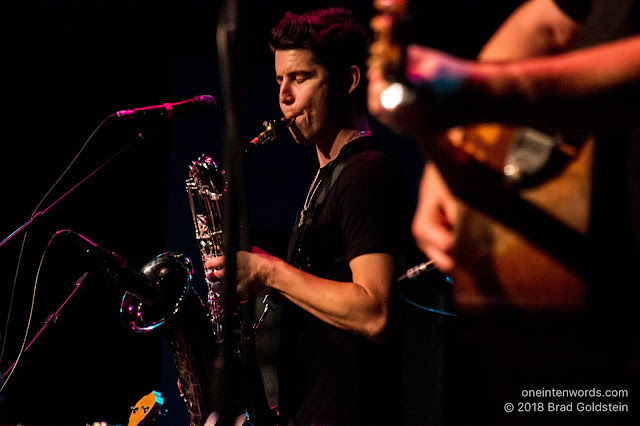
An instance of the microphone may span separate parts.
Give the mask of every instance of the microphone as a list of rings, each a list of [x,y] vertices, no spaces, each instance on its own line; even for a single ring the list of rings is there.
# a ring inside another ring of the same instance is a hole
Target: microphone
[[[108,282],[112,282],[138,297],[141,301],[147,304],[153,304],[162,303],[161,293],[153,286],[149,278],[140,272],[129,267],[128,261],[116,253],[106,249],[93,242],[80,234],[70,230],[62,230],[55,233],[54,237],[60,235],[67,236],[71,236],[75,242],[85,249],[92,261]]]
[[[215,111],[218,106],[214,97],[209,95],[199,95],[186,100],[173,103],[165,103],[164,104],[118,111],[110,116],[123,120],[156,118],[157,119],[171,118],[174,115],[192,115]]]

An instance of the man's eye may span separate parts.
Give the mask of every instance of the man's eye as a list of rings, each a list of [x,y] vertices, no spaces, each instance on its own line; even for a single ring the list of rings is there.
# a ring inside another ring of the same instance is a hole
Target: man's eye
[[[307,77],[305,76],[297,76],[295,79],[296,83],[301,83],[307,80]]]

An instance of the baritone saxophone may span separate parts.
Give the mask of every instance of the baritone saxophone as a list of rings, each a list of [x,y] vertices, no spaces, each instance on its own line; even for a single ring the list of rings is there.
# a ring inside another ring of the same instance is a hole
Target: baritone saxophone
[[[192,261],[185,255],[175,252],[167,252],[159,255],[143,266],[142,272],[161,297],[160,301],[153,304],[145,302],[129,291],[123,298],[120,311],[123,323],[134,332],[143,333],[160,328],[169,341],[178,375],[178,388],[186,404],[191,426],[201,426],[221,410],[222,392],[232,393],[233,407],[240,416],[245,416],[254,426],[273,426],[277,424],[277,415],[269,406],[257,360],[242,363],[238,362],[243,350],[254,344],[253,335],[230,334],[239,337],[235,342],[234,359],[225,361],[222,350],[223,336],[223,316],[231,313],[224,312],[221,296],[220,282],[206,279],[207,300],[205,304],[191,284],[194,275]],[[223,235],[221,209],[227,187],[224,171],[208,156],[202,155],[190,165],[186,186],[197,240],[203,265],[209,258],[223,255]],[[265,130],[250,142],[245,152],[253,150],[258,146],[276,139],[276,133],[292,125],[294,117],[263,122]],[[222,371],[225,364],[233,366],[238,379],[231,389],[223,389]]]

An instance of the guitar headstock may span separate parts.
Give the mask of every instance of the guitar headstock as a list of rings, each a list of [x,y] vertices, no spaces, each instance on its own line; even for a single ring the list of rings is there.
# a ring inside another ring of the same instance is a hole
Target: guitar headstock
[[[165,400],[158,391],[153,391],[152,392],[140,399],[135,406],[131,407],[131,412],[127,426],[142,426],[151,424],[151,422],[155,421],[161,413],[161,409]]]
[[[374,38],[370,48],[369,67],[379,70],[384,77],[394,81],[403,80],[405,52],[405,34],[407,14],[407,0],[375,0],[373,5],[378,14],[371,20],[370,25],[373,32]]]

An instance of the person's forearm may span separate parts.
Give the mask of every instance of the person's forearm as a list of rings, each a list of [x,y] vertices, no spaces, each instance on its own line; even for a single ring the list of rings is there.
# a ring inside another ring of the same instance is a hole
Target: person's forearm
[[[468,73],[461,89],[454,113],[459,113],[458,121],[462,124],[470,122],[499,121],[525,125],[534,125],[559,129],[571,129],[586,124],[600,127],[634,118],[640,110],[637,99],[640,94],[640,36],[631,38],[606,45],[577,51],[561,55],[514,62],[503,62],[473,63],[469,65]]]
[[[501,25],[483,47],[478,56],[478,60],[485,61],[519,60],[553,54],[563,53],[569,50],[581,28],[581,24],[565,14],[552,0],[528,0],[518,7]]]
[[[375,291],[353,282],[341,282],[320,278],[290,265],[283,261],[279,260],[274,262],[267,273],[265,282],[266,286],[277,290],[294,303],[320,319],[332,325],[350,332],[362,335],[373,340],[379,340],[386,326],[387,314],[388,291]],[[386,279],[390,282],[391,276]]]

